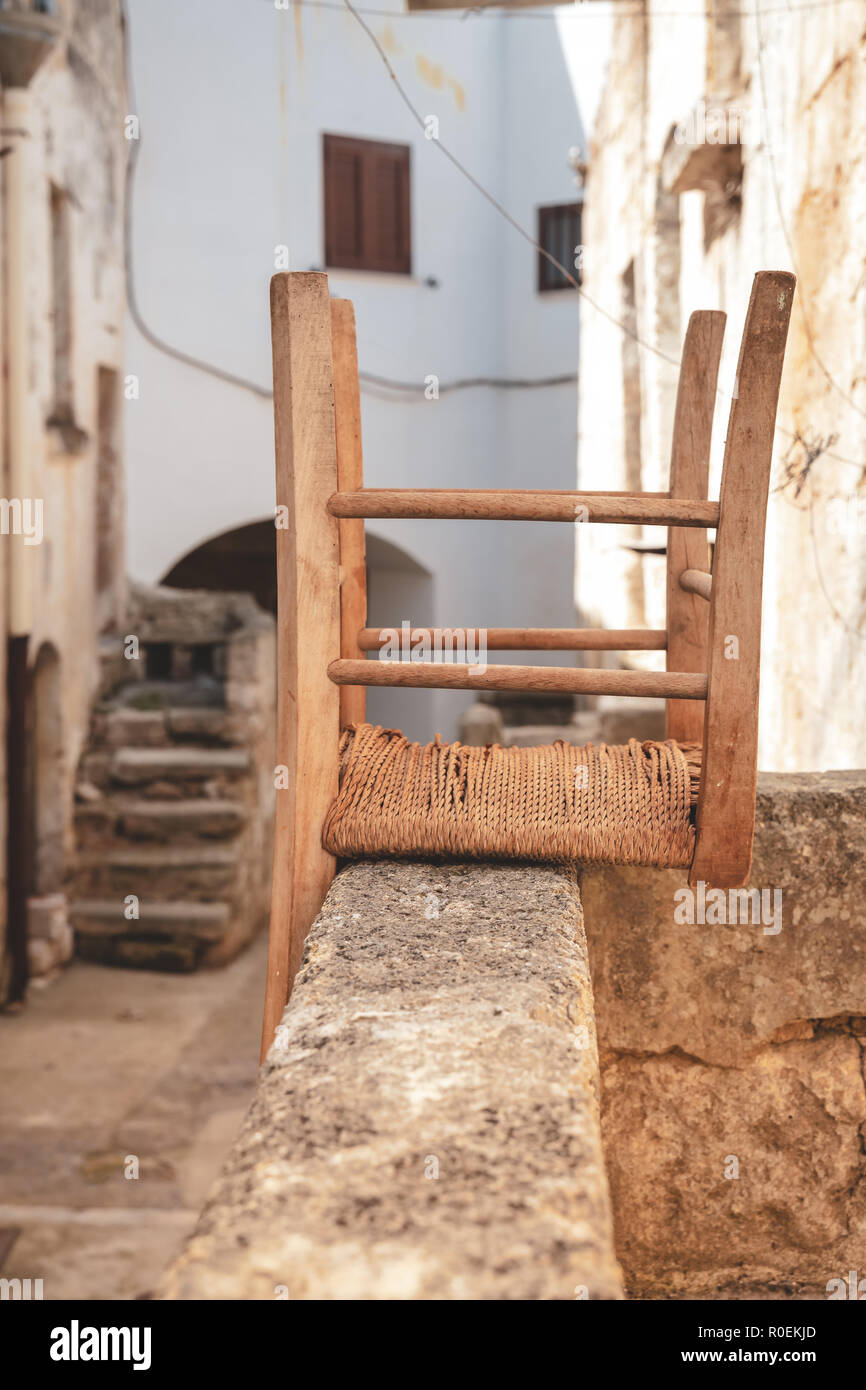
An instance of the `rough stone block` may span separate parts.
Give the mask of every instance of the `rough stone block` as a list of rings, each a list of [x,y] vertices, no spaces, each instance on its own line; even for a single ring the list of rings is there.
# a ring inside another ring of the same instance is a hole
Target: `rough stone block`
[[[825,1298],[827,1282],[853,1267],[866,1268],[866,1212],[862,1196],[866,1171],[861,1135],[866,1118],[862,1046],[851,1034],[823,1034],[813,1042],[794,1041],[765,1049],[746,1067],[709,1067],[675,1054],[643,1058],[621,1055],[605,1058],[603,1128],[619,1252],[633,1294],[710,1296],[726,1290],[741,1298],[755,1291]]]
[[[43,939],[53,941],[61,941],[65,939],[65,930],[67,923],[67,901],[64,893],[53,893],[45,895],[28,897],[27,902],[27,927],[28,939]]]
[[[595,713],[598,721],[600,741],[613,745],[626,744],[633,737],[639,741],[664,739],[665,712],[664,701],[652,699],[626,698],[602,695],[599,699]]]
[[[459,741],[468,746],[484,746],[490,744],[502,744],[504,737],[504,727],[500,711],[494,706],[477,702],[466,709],[460,716],[458,735]]]
[[[59,968],[61,961],[61,954],[56,943],[46,939],[35,938],[27,942],[28,973],[31,980],[47,976]]]
[[[742,1064],[765,1043],[786,1036],[786,1029],[804,1021],[866,1012],[866,773],[837,772],[811,775],[772,774],[760,776],[752,887],[781,893],[781,930],[775,933],[764,924],[678,925],[676,894],[687,886],[686,871],[596,867],[582,870],[581,883],[601,1042],[605,1048],[660,1052],[675,1048],[717,1065]]]
[[[602,1115],[619,1254],[633,1295],[826,1297],[826,1282],[854,1267],[866,1272],[866,1086],[863,1079],[866,1011],[866,773],[761,776],[752,887],[781,893],[781,931],[750,920],[729,925],[679,924],[673,916],[687,877],[683,872],[603,868],[583,870],[581,877],[602,1057]]]
[[[82,936],[77,939],[77,954],[83,960],[138,969],[142,969],[172,973],[187,973],[199,968],[201,949],[197,943],[183,943],[164,941],[138,941],[112,937],[92,937]]]
[[[167,743],[166,721],[165,712],[158,710],[138,710],[126,708],[120,708],[94,715],[92,729],[94,742],[113,747],[134,746],[161,746]]]

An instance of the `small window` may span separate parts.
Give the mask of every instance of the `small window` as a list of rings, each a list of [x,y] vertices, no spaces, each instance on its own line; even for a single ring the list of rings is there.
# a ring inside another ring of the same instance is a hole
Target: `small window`
[[[122,539],[124,531],[122,473],[121,459],[122,451],[121,431],[122,413],[119,376],[115,370],[99,365],[97,369],[96,410],[96,426],[95,545],[94,549],[95,585],[99,613],[100,631],[110,631],[114,625],[123,621],[119,592],[122,579]]]
[[[538,243],[580,282],[581,213],[582,209],[580,202],[538,208]],[[541,292],[573,288],[570,282],[546,257],[538,254],[538,288]]]
[[[195,644],[192,648],[192,670],[194,674],[214,674],[214,644]]]
[[[400,145],[325,134],[324,139],[324,198],[325,260],[328,267],[411,274],[410,219],[410,146]]]
[[[145,646],[145,670],[147,679],[155,680],[170,679],[172,674],[174,649],[172,643],[160,642],[147,642]]]
[[[68,195],[61,189],[51,184],[50,197],[52,309],[53,325],[54,415],[58,420],[71,420],[73,415],[72,348],[71,230]]]

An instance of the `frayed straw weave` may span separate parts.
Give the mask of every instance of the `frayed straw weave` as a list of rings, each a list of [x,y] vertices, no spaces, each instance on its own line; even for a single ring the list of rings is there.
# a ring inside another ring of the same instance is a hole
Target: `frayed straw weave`
[[[446,744],[439,739],[425,745],[410,742],[398,731],[362,724],[348,727],[341,737],[341,786],[323,828],[323,846],[337,857],[431,857],[601,863],[683,867],[691,863],[695,834],[692,817],[700,771],[700,747],[667,741],[576,747],[563,742],[527,748]]]

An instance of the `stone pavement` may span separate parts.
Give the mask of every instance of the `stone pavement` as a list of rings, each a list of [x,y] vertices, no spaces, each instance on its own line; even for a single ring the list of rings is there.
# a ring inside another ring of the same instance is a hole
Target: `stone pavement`
[[[0,1230],[19,1231],[0,1268],[3,1277],[43,1278],[45,1299],[128,1299],[148,1294],[193,1224],[248,1108],[256,1078],[265,968],[264,936],[224,970],[177,976],[75,963],[48,988],[34,989],[22,1014],[0,1016]],[[132,1157],[138,1160],[138,1178],[125,1178]]]

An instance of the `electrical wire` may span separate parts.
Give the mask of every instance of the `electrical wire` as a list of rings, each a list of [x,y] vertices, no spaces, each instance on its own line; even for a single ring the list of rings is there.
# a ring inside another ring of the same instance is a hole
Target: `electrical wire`
[[[628,325],[597,303],[582,287],[570,272],[525,229],[439,139],[431,141],[486,200],[521,236],[553,265],[579,293],[580,297],[612,324],[646,351],[678,370],[680,365],[678,360],[643,338]],[[373,44],[399,96],[420,128],[426,130],[424,118],[409,97],[398,77],[380,41],[363,19],[361,11],[348,0],[342,0],[343,5],[353,16]],[[825,456],[845,465],[856,467],[866,476],[866,462],[846,458],[830,450],[825,450]],[[778,424],[777,431],[792,440],[797,440],[797,433]],[[719,387],[716,395],[729,402],[730,395]],[[797,8],[792,6],[778,12],[788,13]],[[854,409],[860,411],[855,403],[849,400]],[[764,113],[766,125],[766,101],[765,97]],[[750,16],[755,17],[755,11],[749,11]]]
[[[531,235],[440,139],[431,141],[495,210],[504,218],[521,237],[559,271],[566,280],[591,307],[640,345],[678,370],[679,361],[643,339],[595,301],[582,287],[577,279],[556,257]],[[426,133],[426,125],[424,117],[412,101],[398,77],[380,41],[349,0],[344,0],[345,7],[354,17],[375,47],[401,99],[420,129]]]
[[[550,20],[568,14],[578,14],[585,18],[696,18],[706,21],[709,17],[716,21],[717,15],[709,16],[701,9],[654,11],[641,6],[625,9],[622,0],[607,0],[612,9],[608,10],[592,0],[577,0],[550,9],[545,9],[491,5],[459,7],[444,9],[389,10],[367,7],[356,7],[355,14],[391,20],[455,20],[463,22],[468,19],[497,18],[513,22],[520,20]],[[843,4],[861,3],[861,0],[806,0],[806,4],[765,7],[763,14],[793,14],[838,7]],[[344,11],[342,0],[290,0],[291,6],[324,11]],[[754,9],[725,10],[719,19],[754,18]],[[273,7],[274,0],[266,0]]]
[[[124,213],[124,269],[127,302],[131,318],[142,337],[158,351],[185,365],[267,400],[273,397],[273,389],[174,346],[151,329],[139,305],[134,269],[132,217],[136,167],[141,144],[141,131],[138,138],[132,142],[126,169],[126,191]],[[577,375],[573,373],[534,379],[511,379],[486,376],[469,377],[438,383],[437,390],[440,396],[462,390],[476,388],[513,389],[541,389],[577,383]],[[359,371],[359,383],[381,399],[394,399],[382,393],[411,394],[420,402],[424,401],[424,384],[392,379],[368,372]],[[130,29],[125,2],[123,8],[123,30],[127,84],[132,106],[136,107],[130,48]]]
[[[153,331],[145,319],[138,302],[132,252],[132,206],[136,165],[141,143],[140,138],[132,143],[126,174],[127,183],[124,247],[125,274],[130,315],[140,333],[154,348],[180,362],[266,399],[272,399],[271,389],[172,345]],[[440,140],[434,142],[438,148],[498,213],[576,289],[579,295],[611,324],[668,365],[678,369],[679,361],[642,337],[598,303],[583,289],[574,276],[509,213]],[[379,40],[364,20],[363,16],[395,18],[440,15],[456,16],[450,11],[395,12],[355,7],[350,0],[292,0],[293,4],[313,9],[349,11],[374,45],[402,101],[420,127],[426,130],[424,119],[401,84]],[[493,387],[503,389],[534,389],[576,383],[575,373],[556,377],[520,380],[474,377],[438,384],[439,395],[475,387]],[[418,402],[424,398],[421,384],[395,380],[365,372],[358,372],[363,387],[387,400],[387,393],[414,395]],[[834,7],[850,0],[813,0],[803,5],[762,9],[763,15]],[[129,38],[129,24],[124,3],[124,39],[129,90],[135,106]],[[825,457],[866,472],[866,462],[850,459],[826,449]],[[552,17],[553,12],[518,10],[506,12],[511,17]],[[618,10],[617,17],[644,14],[645,10]],[[755,10],[737,12],[754,18],[759,26],[760,18]],[[779,432],[794,440],[797,434],[778,425]],[[489,8],[481,11],[465,11],[461,14],[491,14]],[[761,68],[766,124],[766,89]],[[781,218],[780,197],[776,185],[776,196]],[[720,387],[717,394],[730,399]],[[576,7],[577,12],[585,13],[584,5]]]

